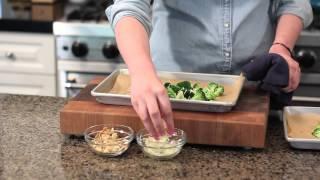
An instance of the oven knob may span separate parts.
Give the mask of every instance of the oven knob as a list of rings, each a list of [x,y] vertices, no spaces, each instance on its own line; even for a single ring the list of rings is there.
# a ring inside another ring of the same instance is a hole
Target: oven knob
[[[115,58],[119,56],[119,51],[116,45],[112,44],[105,44],[103,47],[102,52],[103,50],[103,55],[107,58],[111,58],[109,59]]]
[[[316,60],[316,55],[313,51],[307,50],[301,50],[296,53],[296,58],[301,66],[305,68],[310,68],[315,64]]]
[[[79,57],[83,57],[87,55],[89,50],[88,51],[88,47],[87,44],[80,42],[74,42],[72,45],[72,54],[73,52],[74,56]]]

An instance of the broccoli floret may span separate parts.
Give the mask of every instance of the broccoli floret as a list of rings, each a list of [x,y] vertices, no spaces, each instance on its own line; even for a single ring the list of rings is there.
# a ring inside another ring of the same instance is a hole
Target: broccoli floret
[[[202,89],[203,88],[200,88],[196,90],[193,97],[190,99],[195,100],[204,100],[205,102],[206,98],[205,95]]]
[[[312,134],[314,136],[318,138],[320,138],[320,128],[316,129],[315,129]]]
[[[185,99],[183,91],[180,90],[176,96],[176,99]]]
[[[182,81],[178,83],[177,82],[177,86],[178,86],[183,89],[185,90],[189,90],[192,89],[191,83],[188,81]]]
[[[320,125],[318,125],[314,130],[312,133],[313,136],[317,138],[320,138]]]
[[[169,88],[167,87],[172,83],[168,82],[165,82],[164,85],[165,88]]]
[[[192,87],[193,90],[199,89],[200,88],[200,84],[199,83],[195,83]]]
[[[223,95],[224,91],[224,87],[220,85],[216,88],[215,89],[215,94],[217,94],[219,96]]]
[[[224,87],[216,83],[212,82],[209,83],[206,88],[201,88],[199,83],[195,83],[192,85],[190,81],[181,81],[176,84],[172,84],[169,82],[165,82],[164,85],[167,90],[168,96],[171,98],[182,99],[186,99],[199,100],[206,101],[215,100],[217,96],[221,96],[224,92]]]
[[[216,100],[214,99],[218,96],[214,93],[214,91],[208,88],[204,88],[203,91],[205,95],[206,99],[210,101],[211,100]]]
[[[194,92],[191,90],[186,90],[184,93],[184,97],[187,99],[191,99],[194,95]]]
[[[167,87],[170,87],[175,93],[176,94],[182,89],[178,86],[171,84]]]
[[[168,88],[167,86],[167,91],[169,98],[176,98],[176,94],[173,89],[169,86]]]
[[[215,91],[215,90],[219,85],[217,83],[211,82],[208,84],[208,87],[210,90]]]

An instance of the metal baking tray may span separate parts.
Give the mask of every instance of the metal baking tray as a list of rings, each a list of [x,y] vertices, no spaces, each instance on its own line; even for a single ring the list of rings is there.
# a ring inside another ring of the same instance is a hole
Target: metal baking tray
[[[231,75],[209,74],[193,73],[171,72],[157,72],[159,77],[174,80],[182,80],[205,81],[211,81],[226,85],[232,85],[236,90],[235,97],[228,101],[202,101],[190,100],[170,99],[171,103],[173,109],[186,110],[193,111],[216,112],[226,112],[231,110],[236,104],[242,89],[244,82],[245,78],[243,76]],[[131,105],[130,95],[108,93],[112,88],[119,74],[123,74],[128,75],[128,69],[120,69],[115,71],[94,88],[91,92],[91,95],[95,97],[97,101],[105,104],[124,105]]]
[[[296,138],[292,138],[288,136],[288,129],[287,124],[289,114],[290,115],[301,114],[308,113],[312,113],[319,114],[320,116],[320,107],[313,107],[295,106],[288,106],[284,108],[283,115],[283,119],[285,135],[286,140],[290,143],[291,146],[298,149],[311,149],[320,150],[320,139],[312,139]]]

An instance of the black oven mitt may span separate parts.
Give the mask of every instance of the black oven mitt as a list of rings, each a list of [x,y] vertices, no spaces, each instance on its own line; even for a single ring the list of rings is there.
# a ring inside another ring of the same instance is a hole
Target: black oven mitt
[[[271,108],[276,109],[281,109],[285,106],[291,104],[292,97],[294,92],[286,93],[282,89],[288,86],[289,80],[289,68],[287,63],[285,59],[281,56],[277,54],[271,53],[269,54],[265,54],[258,56],[254,58],[247,64],[243,68],[243,72],[245,77],[250,81],[260,81],[259,88],[270,93]]]

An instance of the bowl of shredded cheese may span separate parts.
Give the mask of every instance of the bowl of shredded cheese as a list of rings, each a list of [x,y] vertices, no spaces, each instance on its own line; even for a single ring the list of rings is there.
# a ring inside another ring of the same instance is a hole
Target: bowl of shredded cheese
[[[167,135],[162,136],[158,139],[156,139],[150,135],[146,129],[141,129],[136,135],[136,139],[144,154],[151,158],[163,160],[171,159],[180,153],[184,144],[186,143],[186,135],[184,131],[180,129],[175,129],[175,133],[171,136]]]
[[[96,154],[106,156],[113,157],[118,156],[122,154],[128,149],[131,142],[134,138],[134,131],[130,127],[122,125],[102,124],[98,125],[97,125],[89,127],[84,133],[84,135],[85,139],[89,146]]]

